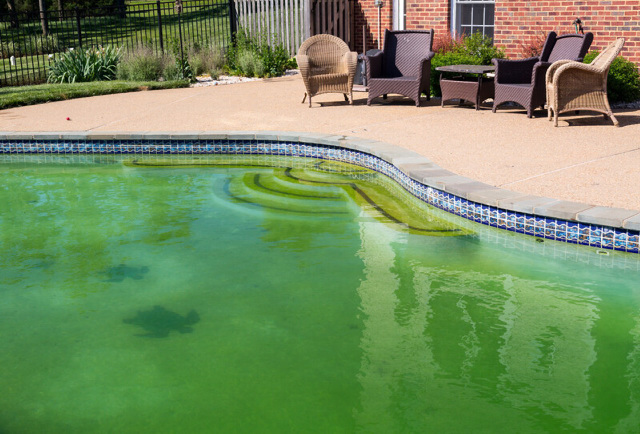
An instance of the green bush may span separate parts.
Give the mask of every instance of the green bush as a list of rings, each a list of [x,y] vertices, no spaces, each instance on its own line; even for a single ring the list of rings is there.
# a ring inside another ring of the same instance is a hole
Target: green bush
[[[196,77],[187,58],[181,59],[177,56],[175,62],[181,72],[181,78],[187,80],[191,82],[196,82]]]
[[[208,47],[190,50],[188,58],[192,69],[195,75],[210,74],[214,79],[220,75],[220,71],[223,69],[225,62],[224,54],[221,48],[217,46]]]
[[[610,103],[631,102],[637,101],[640,97],[640,75],[636,64],[620,56],[612,62],[607,79],[607,92]],[[600,52],[592,51],[585,56],[584,63],[591,63]]]
[[[187,80],[194,83],[196,80],[191,66],[186,58],[182,60],[179,55],[177,56],[168,55],[164,57],[164,68],[162,74],[162,78],[167,81],[183,80]]]
[[[159,56],[153,49],[147,46],[140,46],[134,50],[125,54],[122,58],[117,68],[117,76],[119,80],[138,81],[157,81],[162,75],[164,69],[165,63],[163,56]]]
[[[182,80],[182,71],[180,67],[180,61],[176,62],[173,58],[172,61],[167,61],[164,66],[162,74],[162,79],[165,81],[171,81]]]
[[[446,37],[438,39],[437,53],[431,61],[431,95],[437,97],[441,96],[441,91],[439,81],[440,73],[434,69],[440,66],[464,64],[481,65],[490,65],[493,58],[504,58],[505,54],[503,49],[492,45],[492,38],[486,37],[479,33],[460,38]],[[442,77],[447,78],[455,75],[450,73],[444,73]]]
[[[104,80],[111,80],[116,79],[117,67],[120,57],[120,50],[114,47],[100,47],[84,50],[76,50],[70,49],[53,62],[49,69],[48,76],[49,83],[65,83],[84,82]]]
[[[231,73],[242,75],[264,77],[271,77],[283,75],[285,71],[295,65],[284,46],[279,43],[272,46],[267,42],[267,38],[263,36],[259,38],[251,38],[243,31],[236,32],[236,44],[228,49],[227,54],[227,67]],[[244,68],[249,64],[254,67],[253,74],[248,74]],[[244,65],[240,64],[241,59]],[[246,54],[248,51],[251,55]]]
[[[493,58],[505,58],[505,53],[502,48],[494,46],[492,38],[484,36],[480,33],[475,33],[471,35],[464,37],[461,44],[457,46],[457,47],[454,51],[472,56],[480,59],[480,65],[490,65]]]
[[[274,48],[267,44],[264,44],[260,52],[260,56],[263,64],[264,64],[266,76],[271,77],[283,75],[287,69],[291,68],[291,60],[288,51],[281,45],[276,45]]]
[[[213,69],[209,71],[209,73],[211,77],[211,79],[216,80],[218,80],[223,73],[225,71],[222,69]]]
[[[440,72],[436,71],[435,68],[440,66],[466,64],[479,65],[481,64],[481,58],[472,56],[468,54],[452,51],[445,53],[437,53],[431,61],[431,73],[430,77],[431,85],[431,95],[437,97],[441,96],[441,92],[439,80],[440,78]],[[448,73],[443,73],[443,78],[449,78],[456,74]]]
[[[264,76],[265,72],[265,67],[261,59],[257,53],[253,51],[243,51],[239,53],[237,60],[237,70],[241,75],[249,77],[260,77]]]

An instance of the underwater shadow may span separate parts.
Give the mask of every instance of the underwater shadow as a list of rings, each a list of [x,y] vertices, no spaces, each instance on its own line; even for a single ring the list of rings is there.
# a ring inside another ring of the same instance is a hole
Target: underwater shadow
[[[172,311],[168,310],[162,306],[156,305],[151,309],[144,311],[138,311],[135,317],[122,319],[124,323],[141,327],[147,333],[137,334],[134,336],[154,338],[166,338],[173,330],[182,334],[193,332],[192,326],[200,321],[200,316],[193,308],[188,314],[184,316]]]
[[[119,264],[119,265],[110,267],[99,273],[107,278],[102,281],[109,282],[121,282],[128,278],[135,280],[140,280],[144,278],[144,275],[148,273],[149,269],[147,266],[135,267],[129,266],[125,264]]]

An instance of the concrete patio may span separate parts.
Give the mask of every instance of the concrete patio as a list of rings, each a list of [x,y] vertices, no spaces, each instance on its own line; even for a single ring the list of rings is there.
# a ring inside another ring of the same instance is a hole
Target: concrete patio
[[[300,103],[304,90],[300,75],[229,85],[110,95],[44,104],[0,111],[0,128],[3,132],[18,131],[145,132],[230,131],[259,130],[309,132],[351,136],[382,141],[409,149],[428,157],[443,168],[494,186],[527,194],[612,207],[640,210],[640,170],[640,110],[616,110],[621,127],[615,128],[600,115],[563,116],[557,129],[547,120],[545,112],[539,111],[535,119],[528,119],[522,109],[501,109],[494,115],[489,108],[477,111],[470,107],[446,106],[442,109],[437,98],[418,108],[409,100],[394,97],[366,106],[366,93],[355,93],[355,106],[346,105],[338,93],[316,97],[312,108]]]

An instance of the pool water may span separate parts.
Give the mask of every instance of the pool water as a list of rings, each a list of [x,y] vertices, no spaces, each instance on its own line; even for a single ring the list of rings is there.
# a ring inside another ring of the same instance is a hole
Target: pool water
[[[154,158],[90,156],[0,158],[0,433],[156,432],[506,432],[637,432],[640,425],[640,295],[638,262],[634,255],[614,253],[601,258],[595,250],[575,246],[575,256],[555,243],[481,227],[425,206],[380,175],[362,168],[319,160],[266,157],[212,157]]]

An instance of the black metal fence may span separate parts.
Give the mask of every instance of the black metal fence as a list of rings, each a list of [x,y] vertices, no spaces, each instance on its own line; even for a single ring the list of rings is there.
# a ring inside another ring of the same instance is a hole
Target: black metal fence
[[[159,53],[172,52],[177,54],[193,48],[216,45],[225,50],[231,42],[236,23],[233,0],[182,0],[182,11],[177,10],[173,1],[157,1],[152,3],[132,4],[122,8],[115,7],[65,10],[53,10],[31,13],[5,13],[0,15],[0,86],[15,86],[45,82],[49,65],[62,53],[71,49],[83,49],[100,46],[116,46],[128,51],[144,44]]]

